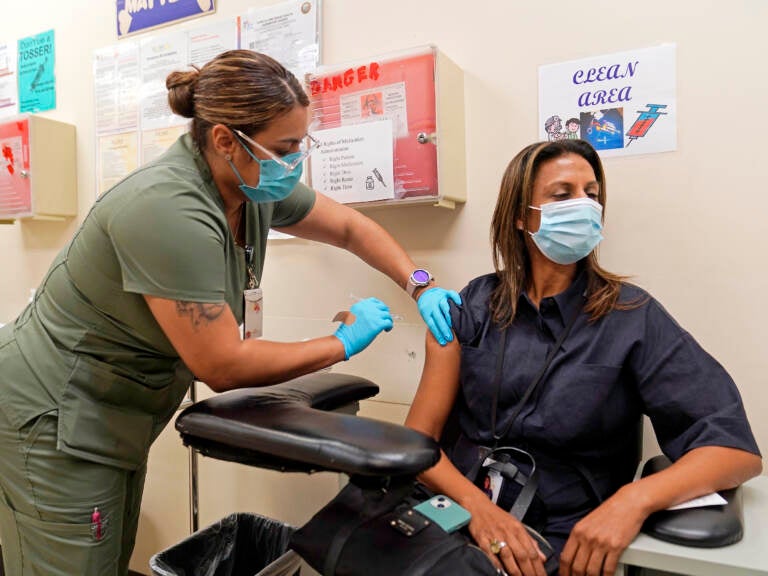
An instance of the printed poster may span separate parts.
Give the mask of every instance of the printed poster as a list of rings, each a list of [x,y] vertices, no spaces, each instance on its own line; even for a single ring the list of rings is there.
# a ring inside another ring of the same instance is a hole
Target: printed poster
[[[49,31],[19,40],[17,53],[19,108],[19,112],[40,112],[55,109],[56,105],[55,78],[54,73],[55,57],[54,30]]]
[[[321,144],[310,157],[311,179],[312,187],[341,203],[354,203],[390,199],[394,198],[393,157],[393,131],[391,119],[380,121],[340,127],[317,131],[312,134]]]
[[[6,117],[13,116],[18,114],[18,103],[17,88],[16,69],[17,61],[15,47],[15,43],[0,42],[0,117]]]
[[[187,119],[177,115],[172,112],[168,103],[168,91],[166,87],[166,78],[173,71],[188,69],[187,61],[188,55],[188,37],[186,32],[178,32],[155,37],[145,38],[140,44],[140,67],[141,87],[139,91],[140,130],[152,130],[186,123]]]
[[[214,0],[116,0],[116,22],[118,39],[128,35],[192,18],[210,14],[215,12],[215,5]]]
[[[314,71],[319,62],[319,45],[318,36],[320,0],[291,0],[271,6],[250,10],[241,19],[242,48],[267,54],[278,61],[291,71],[300,81],[308,73]]]
[[[238,24],[236,19],[229,19],[198,27],[188,32],[188,64],[201,67],[221,53],[238,48]]]
[[[539,136],[540,140],[583,139],[589,141],[602,156],[622,156],[676,150],[676,45],[669,44],[656,47],[629,51],[539,67]]]
[[[181,125],[144,131],[141,138],[141,165],[157,158],[163,153],[182,135],[188,130],[188,124]]]
[[[139,89],[140,85],[139,64],[139,44],[127,41],[123,43],[95,50],[93,68],[95,96],[96,129],[99,134],[137,130],[139,118]]]
[[[98,177],[97,188],[97,194],[101,195],[138,167],[138,136],[135,131],[122,134],[115,134],[100,137],[98,145],[97,171]]]
[[[340,95],[341,125],[348,125],[381,120],[388,118],[392,121],[395,138],[406,138],[408,134],[408,125],[406,91],[405,81],[392,84],[379,86],[362,91]]]

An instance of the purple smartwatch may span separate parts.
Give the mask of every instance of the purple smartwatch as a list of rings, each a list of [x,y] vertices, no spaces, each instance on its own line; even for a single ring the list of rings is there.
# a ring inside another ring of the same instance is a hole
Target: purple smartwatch
[[[406,288],[408,294],[413,298],[414,291],[419,288],[428,286],[434,279],[431,273],[425,269],[415,269],[410,276]]]

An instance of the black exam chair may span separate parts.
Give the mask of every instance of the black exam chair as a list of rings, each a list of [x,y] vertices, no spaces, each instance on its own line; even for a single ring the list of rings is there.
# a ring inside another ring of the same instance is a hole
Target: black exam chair
[[[402,426],[344,413],[356,408],[357,402],[377,394],[380,387],[361,377],[326,372],[315,373],[272,386],[234,390],[192,404],[177,417],[175,425],[186,445],[204,456],[277,471],[312,473],[326,471],[348,474],[351,482],[366,486],[409,480],[438,461],[440,455],[438,443],[428,436]],[[275,563],[277,569],[260,571],[257,576],[280,576],[293,573],[299,562],[298,556],[290,550]]]
[[[439,444],[431,438],[403,426],[357,416],[342,412],[379,392],[378,386],[362,377],[325,372],[307,375],[278,385],[226,392],[189,406],[178,417],[175,424],[185,444],[205,456],[278,471],[311,473],[325,471],[345,473],[360,486],[383,485],[408,481],[437,462],[440,455]],[[692,509],[654,514],[646,523],[644,531],[660,539],[689,546],[716,547],[735,543],[742,537],[741,490],[735,489],[721,493],[730,503],[721,509]],[[259,572],[256,576],[280,576],[292,574],[299,561],[295,553],[290,551],[276,562],[277,570]],[[669,464],[664,456],[651,459],[644,468],[643,475],[655,472]]]

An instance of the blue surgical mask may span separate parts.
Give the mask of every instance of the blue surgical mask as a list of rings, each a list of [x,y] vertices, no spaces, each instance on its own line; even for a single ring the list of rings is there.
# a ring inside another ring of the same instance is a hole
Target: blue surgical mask
[[[289,196],[301,177],[303,165],[299,164],[292,170],[288,170],[274,159],[262,160],[255,156],[248,146],[240,142],[248,153],[260,165],[260,175],[258,185],[254,187],[246,184],[232,161],[228,159],[229,163],[240,182],[239,188],[249,200],[256,203],[277,202],[283,200]],[[281,160],[290,165],[304,154],[300,151],[285,156]]]
[[[540,227],[536,233],[529,233],[539,250],[550,260],[563,265],[575,263],[590,254],[603,238],[601,234],[602,226],[602,206],[597,202],[589,198],[579,198],[571,200],[560,201],[543,204],[540,208],[530,206],[530,208],[541,211]]]

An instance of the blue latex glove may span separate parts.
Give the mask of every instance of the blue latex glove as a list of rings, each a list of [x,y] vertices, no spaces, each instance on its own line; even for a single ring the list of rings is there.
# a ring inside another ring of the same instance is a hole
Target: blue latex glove
[[[350,311],[356,316],[352,324],[341,324],[334,334],[344,345],[345,353],[345,360],[365,349],[381,331],[390,331],[393,326],[393,320],[387,305],[375,298],[368,298],[351,305]]]
[[[422,317],[433,335],[442,347],[453,340],[452,323],[450,312],[449,298],[457,305],[461,305],[461,296],[456,292],[437,287],[425,289],[417,301],[417,306]]]

